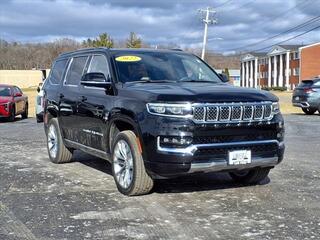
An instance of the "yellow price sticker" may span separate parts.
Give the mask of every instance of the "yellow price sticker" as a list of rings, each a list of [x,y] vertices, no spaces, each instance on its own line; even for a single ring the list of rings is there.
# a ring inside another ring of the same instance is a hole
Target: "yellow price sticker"
[[[141,61],[141,58],[137,56],[120,56],[114,59],[117,61],[120,62],[134,62]]]

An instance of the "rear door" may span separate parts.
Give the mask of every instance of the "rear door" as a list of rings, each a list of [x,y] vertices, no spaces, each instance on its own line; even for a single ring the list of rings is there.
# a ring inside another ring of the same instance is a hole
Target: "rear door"
[[[107,117],[109,112],[113,106],[114,96],[108,95],[105,90],[106,89],[101,88],[81,86],[80,89],[80,96],[78,104],[78,119],[80,126],[81,124],[80,137],[81,143],[87,146],[89,146],[95,149],[106,151],[106,144],[107,139],[106,126]],[[110,74],[108,60],[104,54],[96,54],[92,56],[89,67],[87,72],[98,72],[103,73],[108,81],[110,81]]]
[[[78,130],[79,126],[77,119],[77,104],[79,96],[79,86],[81,78],[85,70],[86,65],[88,60],[88,55],[82,55],[80,56],[75,56],[70,59],[68,67],[63,84],[63,86],[61,89],[59,97],[60,98],[59,105],[60,122],[61,124],[60,126],[63,132],[63,136],[67,139],[77,142],[79,142]]]

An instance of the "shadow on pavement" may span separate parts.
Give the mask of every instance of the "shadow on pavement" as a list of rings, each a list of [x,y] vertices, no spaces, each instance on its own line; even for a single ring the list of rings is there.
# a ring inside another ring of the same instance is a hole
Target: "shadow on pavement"
[[[197,174],[191,175],[170,179],[156,180],[153,192],[160,193],[177,193],[205,191],[225,189],[232,188],[238,188],[248,186],[244,184],[235,183],[227,173],[206,173],[204,174]],[[74,155],[74,159],[78,162],[112,176],[111,164],[105,160],[98,158],[92,156],[87,154],[80,151],[76,151]],[[258,184],[260,185],[265,185],[269,183],[271,179],[267,178]]]

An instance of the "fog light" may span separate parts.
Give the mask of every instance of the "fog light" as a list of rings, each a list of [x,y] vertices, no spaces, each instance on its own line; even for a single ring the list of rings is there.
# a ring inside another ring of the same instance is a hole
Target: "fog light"
[[[192,137],[182,137],[179,136],[175,137],[161,137],[160,140],[160,144],[163,146],[175,147],[180,146],[187,146],[191,144],[192,142]]]

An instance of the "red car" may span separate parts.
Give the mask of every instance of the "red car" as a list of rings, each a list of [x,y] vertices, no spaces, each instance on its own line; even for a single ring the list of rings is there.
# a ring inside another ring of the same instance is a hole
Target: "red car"
[[[15,116],[20,115],[21,115],[23,119],[28,118],[28,97],[25,95],[23,93],[19,87],[15,86],[0,84],[0,118],[6,118],[10,121],[14,121],[15,120]]]

